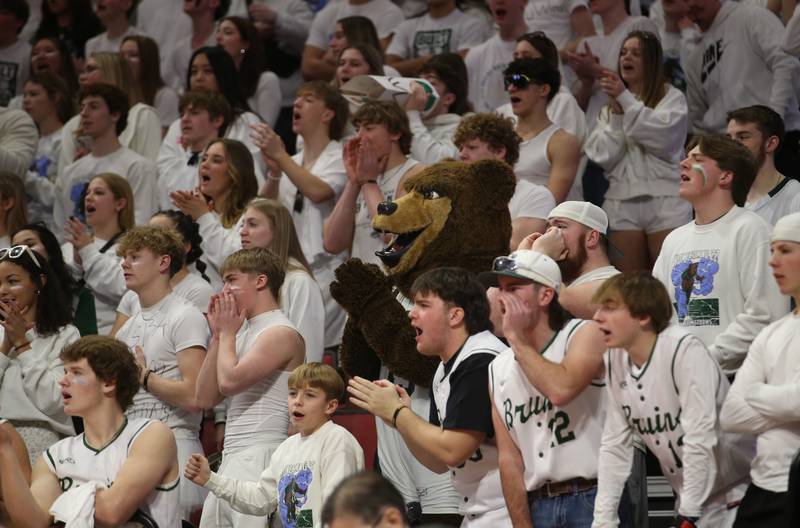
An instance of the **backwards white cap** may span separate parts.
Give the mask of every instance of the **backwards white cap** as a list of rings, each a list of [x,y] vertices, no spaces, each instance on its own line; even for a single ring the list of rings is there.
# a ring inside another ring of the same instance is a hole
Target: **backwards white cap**
[[[771,242],[778,241],[787,241],[800,243],[800,212],[784,216],[777,221],[772,231]]]

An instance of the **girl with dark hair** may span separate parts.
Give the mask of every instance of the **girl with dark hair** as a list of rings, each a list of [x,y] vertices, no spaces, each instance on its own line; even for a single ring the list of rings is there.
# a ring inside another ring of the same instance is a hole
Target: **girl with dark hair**
[[[561,128],[574,135],[582,144],[587,135],[585,114],[570,91],[567,83],[562,82],[556,95],[548,102],[546,111],[548,119]],[[558,50],[553,42],[542,32],[535,32],[522,35],[518,38],[514,52],[514,59],[527,58],[535,59],[540,58],[544,59],[557,68],[559,67],[559,59]],[[496,109],[501,115],[508,116],[515,120],[510,101]],[[583,173],[580,168],[578,174]]]
[[[242,17],[232,16],[223,19],[217,28],[217,44],[231,56],[239,74],[239,80],[242,86],[242,90],[251,108],[273,128],[276,123],[281,105],[281,91],[278,77],[272,72],[266,70],[264,52],[258,32],[252,22]]]
[[[345,83],[356,76],[363,75],[384,75],[384,65],[382,55],[378,50],[367,44],[359,43],[345,46],[339,56],[334,83],[337,87],[341,87]]]
[[[29,77],[37,74],[50,73],[59,78],[67,86],[70,99],[74,100],[79,89],[77,72],[69,50],[64,42],[55,37],[42,37],[35,40],[31,49]],[[10,100],[8,108],[23,109],[23,94],[20,94]]]
[[[98,329],[99,334],[107,336],[115,320],[116,308],[123,295],[127,291],[121,266],[121,258],[115,253],[119,239],[126,231],[134,226],[134,205],[133,192],[127,180],[119,175],[104,172],[94,177],[88,184],[83,201],[86,224],[74,217],[69,218],[65,231],[68,243],[61,247],[68,265],[75,278],[82,278],[94,296]]]
[[[160,120],[164,132],[174,120],[178,118],[178,103],[179,99],[176,91],[171,87],[167,86],[162,78],[160,70],[160,55],[158,45],[153,39],[140,35],[126,36],[121,43],[119,52],[128,64],[133,78],[140,86],[144,103],[155,108]]]
[[[42,17],[40,25],[35,35],[35,39],[46,37],[57,37],[65,43],[73,58],[77,60],[79,67],[83,65],[85,45],[87,40],[103,32],[103,27],[93,10],[91,0],[47,0],[42,3]]]
[[[38,148],[32,165],[25,175],[25,186],[28,199],[28,210],[32,221],[43,221],[51,226],[54,197],[61,143],[61,130],[65,122],[70,119],[75,112],[75,106],[67,85],[53,73],[46,72],[35,74],[25,83],[23,94],[23,108],[36,123],[39,134]]]
[[[53,232],[42,223],[34,223],[24,225],[12,235],[12,245],[26,245],[46,259],[57,278],[65,299],[69,302],[74,314],[72,325],[77,327],[81,336],[97,334],[97,323],[93,296],[89,290],[79,282],[74,279],[64,259],[60,244]]]
[[[242,90],[234,61],[229,54],[219,47],[202,47],[195,51],[192,56],[186,82],[187,91],[206,90],[222,94],[233,110],[233,118],[225,131],[225,138],[238,141],[244,144],[257,162],[255,166],[255,175],[259,184],[263,183],[266,166],[261,157],[256,155],[259,151],[251,136],[251,126],[261,122],[260,118],[252,112]],[[160,157],[182,157],[186,154],[181,145],[181,122],[179,118],[171,124],[161,145]]]
[[[255,175],[253,158],[247,147],[239,141],[221,138],[214,141],[207,147],[198,171],[199,179],[199,187],[197,191],[177,191],[170,194],[174,206],[198,223],[202,240],[201,246],[208,259],[209,267],[208,272],[216,291],[222,286],[218,271],[227,256],[240,249],[239,232],[242,222],[242,215],[248,202],[257,195],[258,186]]]
[[[21,245],[0,250],[0,347],[0,371],[3,381],[0,385],[0,413],[13,424],[25,441],[32,461],[37,460],[44,450],[64,436],[74,434],[73,421],[64,413],[59,381],[63,374],[63,364],[59,356],[62,349],[80,338],[78,330],[70,324],[72,316],[70,303],[65,299],[57,277],[46,259],[26,246]]]
[[[684,94],[667,82],[662,69],[662,49],[658,38],[651,32],[635,31],[628,34],[621,47],[617,71],[605,69],[599,85],[609,98],[609,103],[600,114],[596,125],[584,146],[587,156],[604,169],[610,183],[603,205],[609,220],[610,242],[622,251],[622,256],[615,264],[620,271],[651,270],[660,251],[665,237],[674,229],[691,220],[692,206],[677,196],[680,182],[679,165],[684,155],[684,145],[688,124],[688,107]]]
[[[206,314],[211,298],[216,291],[211,287],[209,278],[205,274],[206,265],[200,258],[203,253],[201,246],[202,238],[199,233],[199,227],[188,215],[176,210],[158,211],[151,218],[148,224],[175,230],[184,242],[186,250],[186,258],[183,266],[170,280],[170,287],[175,294],[185,300],[204,314]],[[116,335],[118,331],[132,315],[140,312],[139,298],[136,292],[129,290],[123,296],[117,308],[116,319],[110,335]]]

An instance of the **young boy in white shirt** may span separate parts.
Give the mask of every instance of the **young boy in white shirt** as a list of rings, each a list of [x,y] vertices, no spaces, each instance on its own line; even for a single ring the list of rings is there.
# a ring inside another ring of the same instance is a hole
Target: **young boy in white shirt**
[[[265,515],[277,510],[283,526],[320,526],[323,503],[342,479],[363,469],[363,451],[357,441],[346,429],[332,422],[331,418],[344,394],[344,382],[332,366],[319,363],[307,363],[295,368],[288,379],[289,393],[288,402],[291,424],[299,432],[281,443],[272,456],[269,465],[255,483],[222,476],[209,470],[208,459],[196,452],[187,462],[184,475],[187,479],[207,488],[218,497],[230,503],[235,510],[252,515]]]
[[[665,476],[678,497],[676,527],[685,528],[699,526],[730,527],[733,523],[738,502],[744,494],[753,447],[753,437],[721,432],[719,412],[729,388],[728,380],[701,341],[685,329],[671,323],[672,305],[665,287],[655,278],[643,271],[614,276],[603,283],[592,300],[599,306],[594,316],[608,349],[606,356],[606,386],[609,402],[599,455],[598,486],[593,527],[617,526],[617,506],[630,470],[634,452],[634,435],[638,434],[658,460]]]

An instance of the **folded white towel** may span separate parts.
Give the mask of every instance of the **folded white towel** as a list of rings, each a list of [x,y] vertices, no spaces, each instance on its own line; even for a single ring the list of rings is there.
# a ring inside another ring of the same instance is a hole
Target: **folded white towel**
[[[78,487],[74,487],[63,493],[56,499],[52,505],[49,513],[54,516],[54,522],[64,522],[66,528],[94,528],[95,506],[95,499],[96,491],[100,489],[106,489],[106,487],[102,482],[96,481],[91,481]]]

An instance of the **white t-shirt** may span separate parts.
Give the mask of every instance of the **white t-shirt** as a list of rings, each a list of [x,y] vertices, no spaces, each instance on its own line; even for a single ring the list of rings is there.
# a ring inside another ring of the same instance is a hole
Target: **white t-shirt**
[[[198,309],[201,313],[206,314],[211,297],[215,293],[210,284],[195,273],[190,273],[183,280],[173,287],[172,292],[177,296],[186,301],[191,305]],[[141,311],[138,295],[133,291],[130,290],[124,294],[118,306],[116,311],[129,318],[134,314]]]
[[[728,429],[757,435],[756,454],[752,461],[750,475],[754,484],[764,489],[777,493],[787,492],[788,486],[788,476],[791,462],[800,445],[800,420],[798,400],[800,337],[800,317],[790,312],[767,327],[755,338],[726,398],[720,417],[723,426]]]
[[[270,459],[269,465],[262,473],[257,482],[239,480],[212,473],[206,485],[212,493],[231,504],[235,511],[252,515],[267,515],[277,510],[283,526],[321,526],[322,506],[340,481],[364,469],[363,450],[356,439],[344,428],[329,420],[309,436],[303,437],[298,433],[285,440],[275,451]]]
[[[569,286],[577,286],[596,281],[604,281],[621,273],[618,269],[611,265],[603,266],[589,271],[580,276],[570,283]]]
[[[287,272],[279,293],[281,309],[298,330],[305,343],[307,362],[321,362],[324,350],[325,307],[320,286],[304,269],[294,269]],[[290,258],[290,264],[299,268],[300,262]]]
[[[115,337],[127,345],[133,354],[136,346],[141,347],[145,356],[147,368],[160,377],[175,381],[183,379],[178,362],[178,355],[181,351],[194,347],[206,349],[210,334],[207,322],[201,312],[174,293],[170,293],[160,301],[147,308],[141,308],[130,317],[118,331]],[[193,431],[199,431],[202,412],[189,412],[175,405],[159,399],[151,393],[140,388],[126,414],[130,418],[149,418],[161,420],[171,428],[178,428]]]
[[[484,43],[470,49],[465,58],[465,63],[468,71],[469,87],[469,99],[476,112],[492,112],[498,107],[506,103],[508,99],[503,82],[503,72],[513,58],[513,54],[516,44],[515,40],[503,41],[497,33]]]
[[[109,37],[107,31],[93,37],[86,41],[85,46],[85,57],[89,58],[92,54],[100,52],[119,52],[119,49],[124,39],[129,36],[144,35],[144,33],[134,26],[129,26],[125,32],[117,38],[113,39]]]
[[[347,0],[332,0],[326,4],[324,8],[317,13],[312,23],[306,44],[327,51],[337,21],[345,17],[358,15],[367,17],[374,22],[379,39],[383,39],[393,34],[405,18],[400,8],[389,0],[370,0],[363,4],[353,5]]]
[[[360,259],[366,263],[373,263],[380,266],[381,262],[374,252],[384,249],[384,245],[380,234],[374,231],[372,227],[372,220],[366,202],[361,193],[359,193],[356,205],[354,234],[351,252],[351,257]],[[419,162],[409,157],[405,162],[381,174],[378,179],[378,185],[385,201],[393,201],[399,184],[406,173]]]
[[[754,203],[749,202],[745,203],[744,208],[756,213],[771,225],[774,225],[779,219],[788,214],[800,211],[800,182],[791,178],[785,178],[774,188],[766,195]]]
[[[281,88],[278,76],[274,73],[270,71],[264,71],[259,78],[256,90],[253,96],[248,99],[248,104],[254,112],[272,127],[274,127],[280,111],[282,99],[281,92]]]
[[[46,450],[43,458],[49,469],[58,479],[63,490],[68,494],[72,488],[98,481],[108,487],[112,485],[128,457],[129,452],[141,432],[153,421],[141,419],[126,420],[122,428],[107,445],[98,450],[91,447],[86,442],[85,433],[63,439]],[[161,527],[180,526],[179,490],[178,483],[181,477],[176,477],[175,481],[158,485],[151,491],[139,506],[149,516]]]
[[[17,95],[21,95],[29,74],[29,65],[31,49],[31,44],[19,38],[14,44],[5,48],[0,48],[0,106],[7,106],[12,98]]]
[[[81,194],[84,187],[95,175],[108,172],[120,175],[128,181],[133,191],[136,223],[144,226],[157,208],[157,189],[156,182],[157,172],[154,163],[144,158],[135,152],[123,146],[108,155],[97,157],[91,153],[64,167],[57,181],[53,214],[57,235],[61,235],[68,218],[76,213],[76,209],[80,204]]]
[[[419,111],[411,110],[406,112],[408,117],[412,134],[411,151],[410,156],[425,164],[433,164],[448,158],[459,159],[458,149],[453,142],[454,133],[461,121],[462,116],[450,113],[443,114],[424,120]]]
[[[666,238],[653,270],[653,275],[664,284],[675,307],[674,321],[687,328],[701,339],[726,373],[736,372],[744,359],[753,340],[762,329],[786,313],[789,307],[788,299],[780,293],[767,264],[769,257],[770,226],[756,214],[739,207],[733,207],[728,213],[710,224],[701,225],[691,222],[672,231]]]
[[[406,20],[398,26],[385,55],[394,55],[406,59],[415,58],[427,55],[436,55],[447,52],[456,53],[462,50],[468,49],[481,43],[491,34],[490,29],[481,19],[467,15],[459,9],[454,9],[450,14],[440,18],[432,18],[429,13],[419,17]]]
[[[547,187],[521,179],[517,179],[515,190],[509,202],[509,210],[512,222],[519,218],[526,218],[547,219],[550,212],[555,206],[555,200],[552,194]]]
[[[549,39],[553,41],[557,48],[561,49],[576,37],[571,24],[571,14],[580,7],[588,9],[588,2],[584,0],[530,0],[525,7],[524,18],[529,32],[541,31],[545,33]]]

